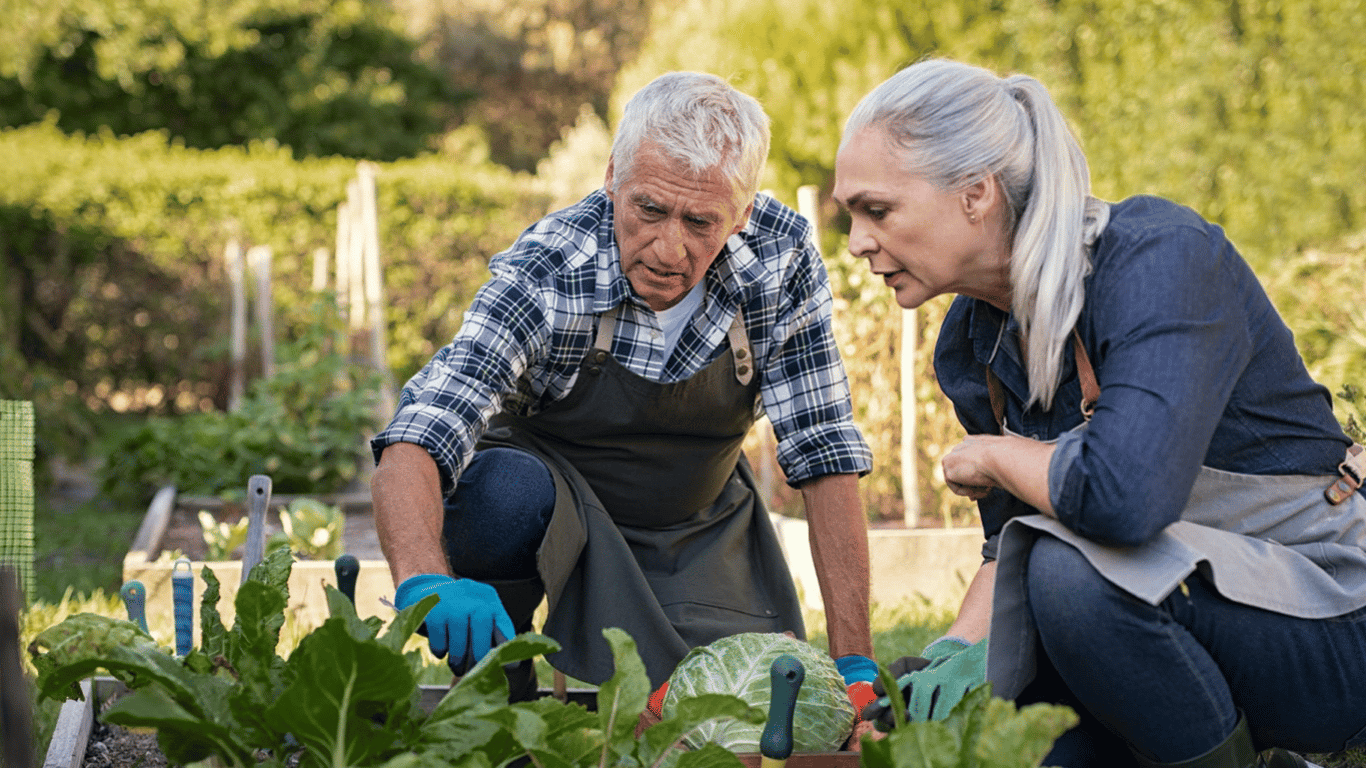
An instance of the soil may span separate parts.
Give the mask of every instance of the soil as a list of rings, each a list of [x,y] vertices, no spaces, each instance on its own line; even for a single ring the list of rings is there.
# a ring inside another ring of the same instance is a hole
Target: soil
[[[116,725],[109,725],[96,720],[92,727],[84,758],[80,768],[159,768],[170,765],[158,746],[156,733],[133,732]]]

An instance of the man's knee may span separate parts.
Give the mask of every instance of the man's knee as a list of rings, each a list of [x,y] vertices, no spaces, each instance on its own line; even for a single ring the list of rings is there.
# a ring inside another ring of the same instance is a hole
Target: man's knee
[[[460,478],[455,492],[446,505],[443,531],[450,564],[459,573],[477,578],[501,579],[535,576],[535,552],[544,536],[555,502],[554,482],[549,470],[540,459],[524,451],[499,447],[478,452]]]

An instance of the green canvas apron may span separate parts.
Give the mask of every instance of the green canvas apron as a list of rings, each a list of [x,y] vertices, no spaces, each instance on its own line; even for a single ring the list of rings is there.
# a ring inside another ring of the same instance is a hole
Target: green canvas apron
[[[599,684],[614,674],[612,657],[601,630],[619,627],[633,636],[654,687],[665,681],[689,649],[735,633],[791,631],[804,638],[799,602],[789,570],[740,445],[754,421],[759,384],[739,311],[730,329],[731,354],[724,354],[686,381],[654,383],[629,371],[610,354],[616,310],[602,315],[594,345],[580,364],[577,378],[568,395],[531,417],[497,416],[479,447],[509,446],[534,453],[550,468],[556,487],[555,509],[537,555],[538,569],[548,598],[549,614],[542,632],[560,641],[563,650],[547,657],[554,667],[572,677]]]

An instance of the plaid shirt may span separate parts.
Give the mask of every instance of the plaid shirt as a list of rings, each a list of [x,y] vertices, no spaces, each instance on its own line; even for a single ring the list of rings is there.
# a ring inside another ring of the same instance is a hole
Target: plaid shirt
[[[600,189],[575,205],[547,216],[522,234],[513,246],[490,260],[491,278],[477,293],[455,338],[403,387],[396,417],[371,443],[377,460],[385,445],[403,441],[425,447],[436,461],[447,496],[495,412],[531,415],[567,395],[593,342],[597,315],[620,305],[611,353],[629,370],[649,380],[665,383],[688,379],[729,349],[726,334],[737,310],[741,308],[761,379],[761,394],[756,409],[770,417],[778,443],[778,460],[791,486],[827,474],[866,473],[871,467],[871,451],[853,422],[848,382],[831,328],[832,300],[827,275],[805,219],[768,196],[758,195],[746,228],[732,237],[705,276],[705,298],[668,360],[663,357],[663,334],[656,315],[634,292],[620,268],[620,255],[613,231],[611,202]]]

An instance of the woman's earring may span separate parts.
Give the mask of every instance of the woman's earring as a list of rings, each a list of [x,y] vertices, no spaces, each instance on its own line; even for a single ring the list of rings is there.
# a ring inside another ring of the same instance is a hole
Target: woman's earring
[[[975,224],[978,220],[978,216],[975,214],[970,214],[969,219],[970,223],[971,223]]]

